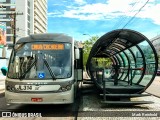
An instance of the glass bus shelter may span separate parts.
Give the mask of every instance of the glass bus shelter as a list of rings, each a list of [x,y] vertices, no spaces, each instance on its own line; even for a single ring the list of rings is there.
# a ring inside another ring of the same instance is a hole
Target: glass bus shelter
[[[149,39],[140,33],[132,30],[126,29],[118,29],[120,30],[115,30],[108,33],[99,38],[93,46],[92,48],[86,65],[87,71],[91,78],[94,82],[97,87],[101,90],[103,90],[103,93],[112,96],[132,96],[131,93],[134,96],[143,92],[148,88],[153,81],[156,75],[158,64],[158,60],[155,48],[149,40]],[[98,62],[104,63],[104,64],[100,66]]]

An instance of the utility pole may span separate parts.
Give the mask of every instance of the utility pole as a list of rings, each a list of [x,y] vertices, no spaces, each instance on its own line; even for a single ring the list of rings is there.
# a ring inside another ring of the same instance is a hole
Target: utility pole
[[[16,12],[14,15],[14,24],[13,28],[14,32],[13,45],[15,45],[16,39]]]
[[[15,14],[10,14],[14,16],[13,18],[14,22],[14,25],[12,29],[14,30],[14,36],[13,43],[15,46],[16,38],[16,29],[17,31],[16,26],[16,15],[23,15],[23,13],[13,13]]]
[[[12,26],[10,27],[12,27],[14,36],[13,37],[13,44],[15,44],[16,40],[16,29],[17,31],[16,26],[16,16],[19,15],[23,15],[23,13],[12,13],[14,14],[9,14],[7,15],[13,16],[13,21],[14,25]],[[11,18],[12,18],[12,17],[11,16]]]

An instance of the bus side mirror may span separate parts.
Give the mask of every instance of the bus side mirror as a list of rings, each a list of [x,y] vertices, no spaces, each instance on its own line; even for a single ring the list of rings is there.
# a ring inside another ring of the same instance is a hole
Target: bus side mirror
[[[1,71],[4,76],[6,76],[8,70],[7,67],[3,67],[2,66]]]
[[[76,48],[75,51],[75,59],[80,59],[80,52],[78,48]]]
[[[8,44],[8,49],[13,49],[14,48],[14,44]]]

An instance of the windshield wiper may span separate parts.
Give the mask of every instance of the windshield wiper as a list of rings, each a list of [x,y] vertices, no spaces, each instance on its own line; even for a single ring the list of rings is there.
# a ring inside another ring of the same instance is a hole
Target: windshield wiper
[[[32,67],[36,64],[37,60],[35,57],[35,60],[29,67],[19,78],[20,80],[24,79],[26,74],[30,71]]]
[[[35,56],[35,60],[29,67],[19,78],[21,80],[25,78],[25,76],[37,62],[37,58]],[[48,69],[51,76],[53,80],[56,80],[56,78],[48,63],[45,59],[43,59],[45,64]]]
[[[51,76],[53,80],[56,80],[55,74],[53,72],[50,67],[48,63],[45,59],[43,59],[45,64],[48,69]]]

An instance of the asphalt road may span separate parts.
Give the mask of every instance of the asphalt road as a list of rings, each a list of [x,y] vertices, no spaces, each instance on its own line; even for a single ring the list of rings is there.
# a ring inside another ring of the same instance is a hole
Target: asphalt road
[[[81,103],[79,103],[81,99],[79,98],[77,98],[75,103],[70,105],[6,105],[4,94],[0,96],[0,116],[2,116],[2,112],[11,112],[12,116],[13,117],[14,117],[19,114],[20,116],[20,113],[23,117],[24,116],[24,114],[28,114],[27,115],[25,115],[26,117],[29,114],[27,113],[31,113],[30,115],[32,115],[32,113],[37,113],[37,117],[43,116],[41,117],[60,117],[60,119],[67,118],[69,120],[76,119],[76,117],[78,113],[79,105]],[[16,114],[14,116],[14,113],[18,113]]]

